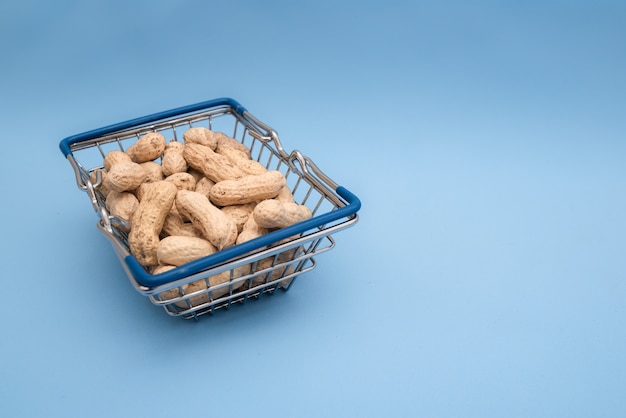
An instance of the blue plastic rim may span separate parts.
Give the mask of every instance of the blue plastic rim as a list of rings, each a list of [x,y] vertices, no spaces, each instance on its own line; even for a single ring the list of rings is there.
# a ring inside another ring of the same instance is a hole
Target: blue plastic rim
[[[355,215],[361,207],[361,200],[346,188],[339,186],[336,191],[348,204],[335,210],[314,217],[305,221],[272,232],[251,240],[228,248],[198,260],[193,261],[169,271],[155,275],[148,273],[142,265],[131,255],[124,258],[128,268],[136,281],[141,285],[152,288],[175,281],[182,278],[199,273],[207,269],[279,241],[332,222]]]
[[[131,128],[165,119],[220,106],[229,106],[233,111],[242,116],[246,109],[238,102],[231,98],[219,98],[180,107],[117,123],[64,138],[60,143],[60,149],[64,156],[72,155],[71,145],[109,134],[114,132]]]

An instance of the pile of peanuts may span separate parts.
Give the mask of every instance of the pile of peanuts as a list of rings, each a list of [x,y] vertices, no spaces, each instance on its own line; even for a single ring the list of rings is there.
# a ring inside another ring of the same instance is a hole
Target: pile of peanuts
[[[297,204],[281,172],[267,168],[251,158],[249,147],[226,135],[203,127],[191,127],[184,132],[182,141],[168,140],[157,131],[145,134],[124,151],[114,150],[105,154],[100,190],[106,199],[106,207],[110,214],[126,221],[130,252],[149,273],[157,274],[259,236],[310,218],[313,214],[306,205]],[[231,280],[231,272],[227,271],[209,278],[209,285],[214,286]],[[205,279],[183,286],[185,294],[208,288]],[[207,302],[209,298],[208,294],[201,294],[188,300],[192,306]],[[238,278],[250,273],[251,265],[236,268],[232,276]],[[162,300],[182,296],[177,288],[161,293]],[[258,262],[257,270],[269,266],[276,261],[270,258]],[[229,292],[229,288],[225,287],[217,292],[212,292],[213,299]],[[259,277],[254,284],[275,278]],[[271,273],[281,278],[283,271]],[[188,307],[186,302],[180,301],[180,307]],[[294,254],[281,254],[283,258]]]

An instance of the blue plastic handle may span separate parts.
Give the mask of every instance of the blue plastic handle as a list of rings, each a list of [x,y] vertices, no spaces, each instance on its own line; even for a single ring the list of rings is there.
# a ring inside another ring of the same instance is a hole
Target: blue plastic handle
[[[339,186],[335,191],[349,204],[334,210],[314,217],[305,221],[272,232],[251,240],[228,248],[198,260],[193,261],[169,271],[155,275],[149,274],[134,256],[126,256],[125,261],[133,277],[139,284],[151,288],[196,274],[211,267],[282,240],[315,228],[321,225],[327,224],[356,214],[362,205],[360,199],[346,188]]]
[[[71,154],[71,145],[89,140],[121,130],[127,129],[168,118],[219,106],[229,106],[237,113],[243,116],[243,114],[246,110],[240,103],[231,98],[220,98],[184,106],[121,122],[71,136],[64,139],[60,142],[60,150],[66,157]]]

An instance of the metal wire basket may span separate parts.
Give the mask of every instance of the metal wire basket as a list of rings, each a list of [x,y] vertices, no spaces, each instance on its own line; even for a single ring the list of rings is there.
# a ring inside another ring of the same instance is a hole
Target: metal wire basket
[[[60,149],[73,168],[78,188],[86,192],[98,217],[97,228],[110,242],[134,288],[170,315],[189,319],[212,313],[263,295],[290,289],[298,275],[316,268],[316,256],[335,247],[333,234],[357,223],[361,202],[355,195],[329,178],[308,158],[299,151],[286,152],[274,130],[250,114],[241,104],[230,98],[222,98],[185,106],[107,126],[65,138],[60,143]],[[150,274],[130,252],[127,232],[128,221],[111,215],[107,210],[104,196],[100,191],[104,156],[111,150],[125,150],[147,132],[159,132],[169,140],[181,140],[185,130],[198,126],[221,132],[239,141],[250,149],[252,157],[268,169],[282,171],[297,203],[308,206],[313,214],[312,218],[233,246],[159,274]],[[217,283],[213,279],[218,276],[228,278]]]

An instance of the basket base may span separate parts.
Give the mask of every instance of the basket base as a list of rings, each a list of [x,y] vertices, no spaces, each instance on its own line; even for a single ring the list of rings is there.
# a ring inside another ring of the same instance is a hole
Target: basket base
[[[249,301],[254,301],[259,299],[263,296],[271,296],[279,292],[285,292],[289,290],[298,276],[303,273],[299,273],[292,276],[286,277],[283,281],[269,285],[255,287],[251,289],[241,289],[236,293],[228,297],[219,299],[219,300],[192,307],[182,308],[178,305],[174,304],[162,305],[168,315],[180,317],[184,319],[192,319],[197,321],[204,316],[211,316],[218,312],[229,310],[232,306],[241,305]]]

